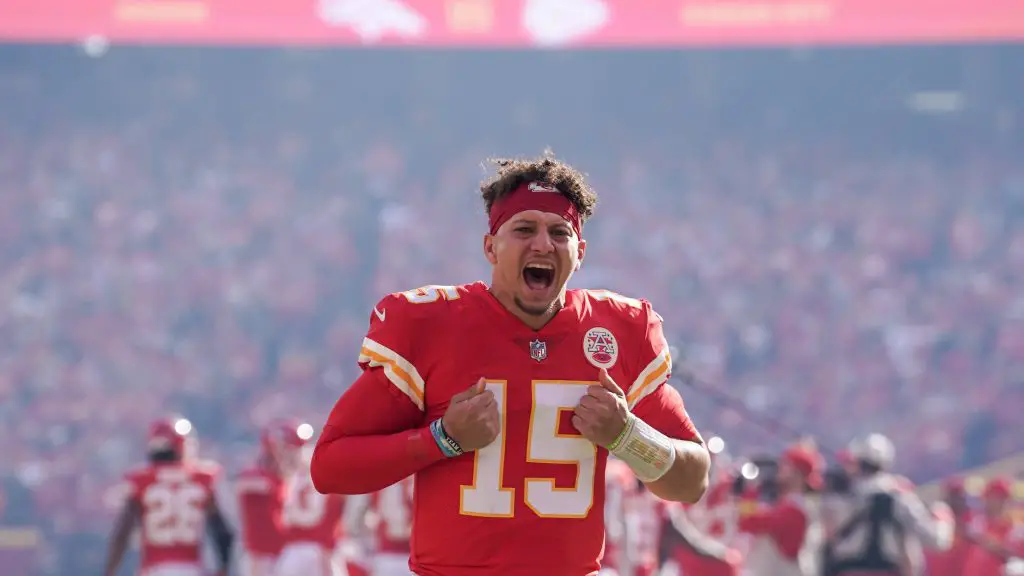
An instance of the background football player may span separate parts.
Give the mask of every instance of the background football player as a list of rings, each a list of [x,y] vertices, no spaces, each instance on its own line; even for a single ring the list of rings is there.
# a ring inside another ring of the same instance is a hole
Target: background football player
[[[217,555],[219,575],[227,575],[233,536],[215,499],[215,485],[220,473],[219,466],[195,459],[197,447],[194,430],[190,422],[184,418],[174,417],[155,421],[151,426],[147,441],[148,463],[125,474],[123,488],[126,498],[112,535],[106,561],[105,576],[115,576],[135,530],[139,529],[141,548],[141,572],[147,576],[208,576],[202,564],[201,550],[204,533],[210,536]]]

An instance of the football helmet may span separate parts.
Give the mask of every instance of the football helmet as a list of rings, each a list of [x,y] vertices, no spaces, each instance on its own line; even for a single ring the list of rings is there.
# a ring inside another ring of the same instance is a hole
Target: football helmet
[[[309,424],[296,419],[281,419],[272,422],[263,428],[260,435],[261,454],[282,471],[289,472],[297,467],[301,459],[302,453],[313,437],[314,431],[313,427]]]
[[[196,439],[193,425],[188,419],[178,416],[171,416],[154,421],[150,426],[147,439],[147,453],[151,455],[169,453],[179,460],[185,459],[194,452]]]

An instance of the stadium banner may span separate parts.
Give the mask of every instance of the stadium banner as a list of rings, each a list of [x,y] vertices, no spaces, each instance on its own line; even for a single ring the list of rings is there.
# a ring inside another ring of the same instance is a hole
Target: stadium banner
[[[0,40],[11,42],[79,42],[91,37],[118,43],[327,46],[385,45],[437,47],[575,47],[796,46],[835,44],[879,44],[1013,41],[1024,39],[1024,3],[1017,0],[0,0]]]

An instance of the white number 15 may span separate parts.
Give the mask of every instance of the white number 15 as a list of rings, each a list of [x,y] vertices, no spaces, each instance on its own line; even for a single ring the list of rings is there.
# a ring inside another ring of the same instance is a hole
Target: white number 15
[[[560,433],[558,429],[564,413],[572,411],[586,392],[587,387],[598,382],[562,381],[532,381],[532,406],[526,444],[526,462],[571,465],[577,468],[575,485],[571,487],[556,487],[554,478],[525,478],[522,497],[527,507],[540,517],[551,518],[582,518],[587,516],[593,506],[596,475],[597,447],[581,436]],[[502,486],[506,444],[509,440],[506,434],[506,399],[507,381],[493,380],[485,384],[494,394],[501,417],[501,429],[493,442],[486,447],[475,452],[473,484],[461,487],[460,513],[464,515],[494,517],[513,517],[517,488]]]

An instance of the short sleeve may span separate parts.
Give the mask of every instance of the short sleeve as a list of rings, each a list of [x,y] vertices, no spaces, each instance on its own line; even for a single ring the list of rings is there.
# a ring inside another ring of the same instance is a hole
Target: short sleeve
[[[369,328],[361,346],[358,363],[365,370],[381,370],[388,380],[401,395],[405,396],[420,410],[424,410],[424,381],[414,364],[413,335],[413,318],[409,306],[415,306],[399,294],[393,294],[382,299],[371,311]]]
[[[641,367],[638,374],[627,389],[627,399],[630,409],[634,409],[644,398],[654,393],[669,380],[672,372],[672,361],[668,345],[663,332],[663,321],[660,315],[654,311],[650,303],[646,301],[641,301],[645,327],[637,357],[637,366]]]

